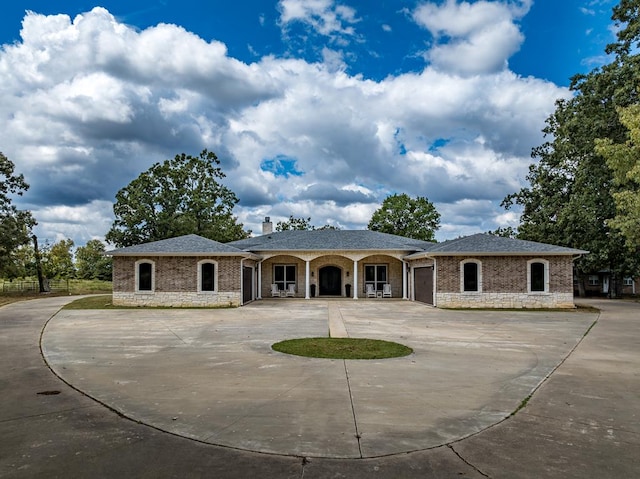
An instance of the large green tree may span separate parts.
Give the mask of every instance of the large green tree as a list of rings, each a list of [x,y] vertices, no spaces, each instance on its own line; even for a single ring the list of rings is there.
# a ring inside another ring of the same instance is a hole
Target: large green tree
[[[92,239],[87,242],[85,246],[78,247],[75,254],[75,258],[76,274],[79,279],[95,279],[109,281],[112,279],[112,259],[104,254],[106,250],[105,244],[101,241],[97,239]]]
[[[616,216],[609,221],[609,225],[621,231],[626,240],[630,250],[640,251],[640,103],[620,110],[621,123],[629,130],[629,139],[623,143],[614,143],[609,139],[602,139],[597,142],[596,151],[604,157],[613,172],[615,184],[621,188],[613,194],[617,211]]]
[[[205,150],[197,157],[184,154],[176,155],[174,159],[155,164],[124,188],[117,193],[114,207],[115,221],[106,236],[106,241],[121,247],[188,234],[197,234],[217,241],[226,242],[246,238],[249,233],[243,230],[243,226],[232,213],[234,207],[239,201],[235,193],[218,181],[226,176],[220,167],[220,162],[214,153]]]
[[[73,259],[73,250],[74,242],[70,239],[64,239],[52,244],[45,244],[40,250],[42,270],[45,277],[51,279],[68,279],[75,276],[75,267]]]
[[[554,113],[549,117],[543,130],[548,141],[533,150],[532,155],[537,162],[531,165],[527,179],[530,185],[506,197],[502,204],[507,208],[517,205],[523,208],[517,233],[519,238],[552,243],[588,250],[592,253],[575,262],[577,271],[583,282],[585,274],[607,269],[619,278],[637,272],[638,256],[629,251],[620,232],[612,228],[609,223],[616,211],[614,196],[617,190],[612,173],[605,160],[596,150],[596,138],[608,138],[614,143],[622,143],[626,138],[626,129],[619,120],[617,108],[637,103],[639,93],[637,80],[640,76],[639,57],[630,53],[638,40],[638,18],[640,1],[622,1],[613,11],[612,17],[618,29],[618,42],[607,47],[607,52],[615,54],[612,62],[585,75],[577,75],[572,78],[570,88],[574,94],[572,98],[559,100]]]
[[[426,197],[411,198],[408,194],[390,194],[383,202],[380,208],[374,212],[368,226],[369,230],[398,235],[426,241],[435,241],[435,231],[439,230],[440,220],[440,215],[433,204]]]
[[[29,211],[19,210],[12,202],[12,195],[21,196],[29,187],[22,174],[15,175],[15,166],[4,154],[0,153],[0,276],[12,278],[21,274],[17,265],[15,256],[19,247],[26,244],[30,241],[31,229],[37,223]]]

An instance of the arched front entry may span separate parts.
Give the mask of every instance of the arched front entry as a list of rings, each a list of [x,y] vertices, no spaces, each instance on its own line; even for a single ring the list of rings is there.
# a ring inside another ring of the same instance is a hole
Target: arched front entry
[[[319,295],[324,295],[341,296],[342,292],[342,288],[341,275],[342,273],[340,268],[333,266],[326,266],[319,269]]]

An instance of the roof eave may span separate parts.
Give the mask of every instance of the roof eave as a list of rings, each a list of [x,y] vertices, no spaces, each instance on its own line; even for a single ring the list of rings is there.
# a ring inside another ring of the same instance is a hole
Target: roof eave
[[[571,256],[587,254],[589,251],[576,250],[571,251],[561,252],[524,251],[520,252],[475,252],[471,251],[467,252],[425,252],[424,255],[429,257],[460,256]],[[422,253],[416,253],[417,255]]]
[[[251,259],[260,260],[259,256],[251,252],[240,251],[238,252],[128,252],[118,253],[106,252],[105,255],[115,257],[161,257],[173,257],[177,256],[182,257],[191,257],[214,256],[241,257]]]

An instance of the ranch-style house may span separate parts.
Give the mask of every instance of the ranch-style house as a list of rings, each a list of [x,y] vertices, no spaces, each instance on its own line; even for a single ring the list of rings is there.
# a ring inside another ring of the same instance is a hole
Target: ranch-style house
[[[265,218],[262,235],[224,244],[195,235],[189,235],[108,251],[113,258],[113,303],[119,305],[162,306],[238,306],[265,298],[303,298],[309,300],[317,298],[348,298],[364,300],[405,299],[445,308],[573,308],[573,261],[587,251],[484,234],[478,234],[438,243],[434,243],[366,230],[323,230],[274,232],[269,218]]]

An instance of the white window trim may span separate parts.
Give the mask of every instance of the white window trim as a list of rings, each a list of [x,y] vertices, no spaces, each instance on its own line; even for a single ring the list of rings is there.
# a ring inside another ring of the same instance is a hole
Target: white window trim
[[[143,259],[135,262],[135,292],[141,294],[151,294],[155,293],[156,282],[155,281],[155,261],[148,259]],[[144,264],[145,263],[151,264],[151,290],[139,290],[139,268],[140,264]]]
[[[539,258],[527,261],[527,294],[549,294],[549,283],[550,279],[549,272],[549,261],[544,259]],[[544,266],[544,291],[532,291],[531,286],[531,267],[533,263],[542,263]]]
[[[218,276],[219,270],[217,261],[208,259],[198,261],[197,266],[197,292],[204,294],[218,294]],[[204,264],[214,264],[214,291],[202,291],[202,270],[201,266]]]
[[[459,262],[460,276],[460,292],[464,294],[478,294],[482,293],[483,287],[482,261],[477,259],[466,259]],[[464,286],[464,265],[468,263],[476,263],[478,267],[477,268],[477,275],[478,287],[477,291],[465,291]]]
[[[624,278],[623,279],[623,286],[633,286],[633,283],[634,281],[632,277],[626,277]]]

